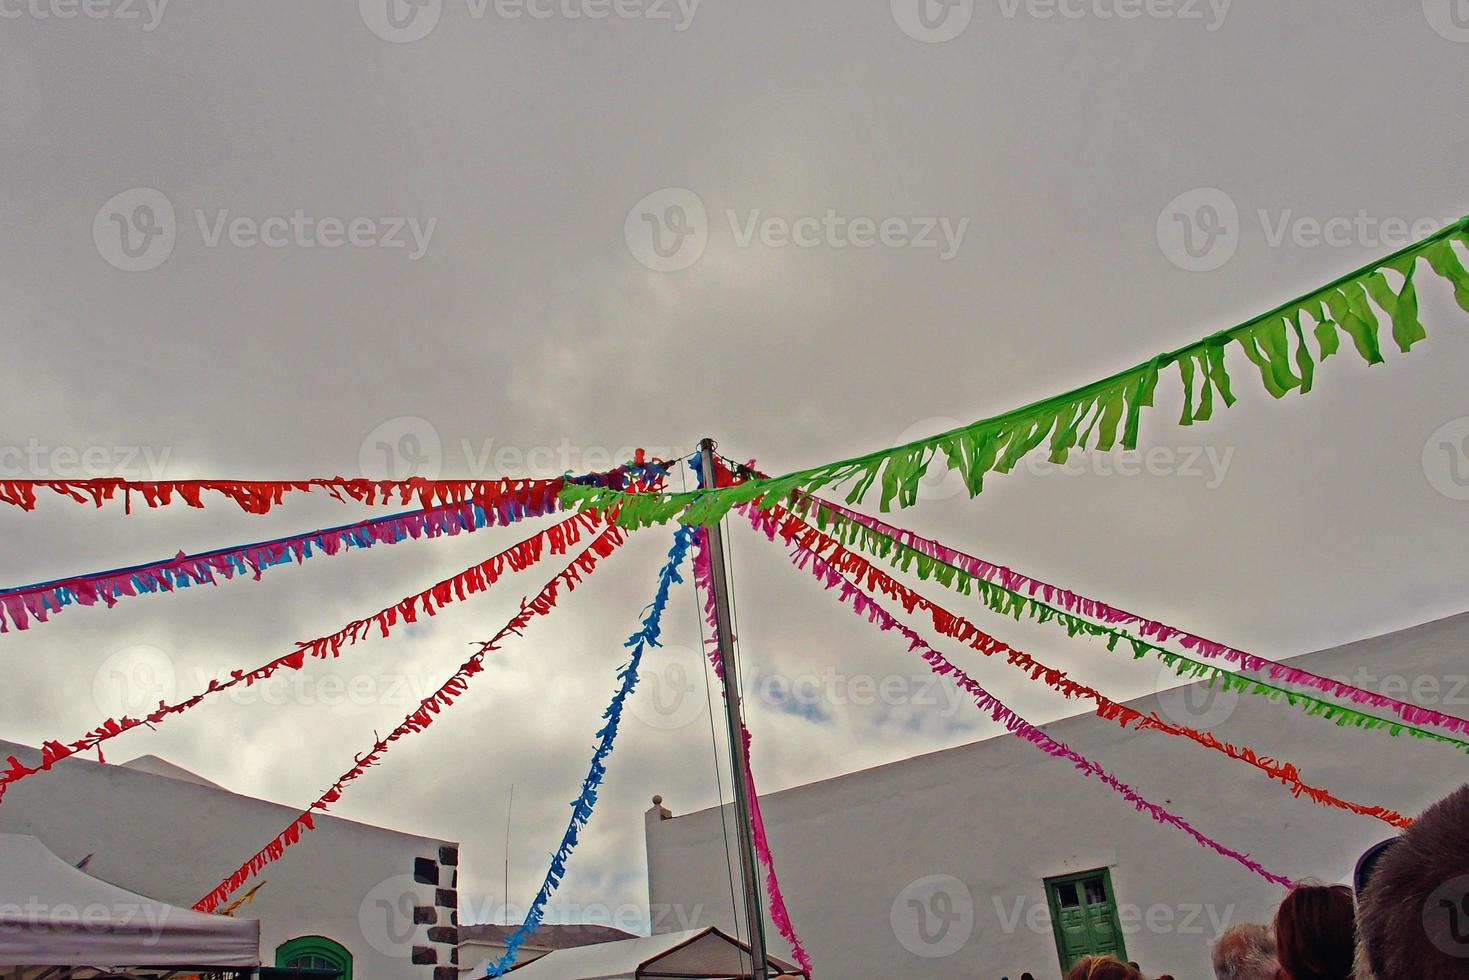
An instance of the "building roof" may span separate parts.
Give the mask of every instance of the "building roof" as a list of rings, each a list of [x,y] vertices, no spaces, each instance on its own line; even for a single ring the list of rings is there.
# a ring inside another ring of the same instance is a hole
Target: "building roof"
[[[222,786],[203,777],[154,755],[144,755],[120,764],[121,767],[216,789],[224,790]]]
[[[299,807],[235,792],[156,756],[143,756],[122,764],[108,763],[73,755],[53,765],[53,771],[89,770],[105,778],[122,778],[142,790],[153,780],[162,779],[197,788],[181,792],[193,801],[190,805],[196,807],[222,802],[232,806],[246,800],[260,808],[278,810],[282,822],[299,812]],[[456,842],[398,830],[330,814],[316,813],[313,818],[319,823],[338,823],[420,840],[437,845],[456,845]],[[12,755],[29,765],[38,765],[42,756],[36,747],[0,738],[0,761]],[[46,777],[38,775],[34,784],[29,781],[18,783],[7,794],[23,795],[33,790],[44,793]],[[6,823],[4,816],[0,814],[0,823]]]
[[[543,924],[533,934],[530,940],[525,945],[529,948],[553,950],[579,947],[593,944],[606,943],[635,938],[634,934],[614,927],[594,924]],[[503,943],[520,926],[516,925],[482,924],[460,925],[459,942]]]
[[[516,980],[634,980],[642,970],[655,964],[657,972],[648,974],[684,977],[727,977],[741,968],[737,963],[742,954],[748,964],[748,948],[714,927],[698,929],[554,951],[513,971]],[[787,973],[797,973],[796,967],[771,956],[770,966]]]

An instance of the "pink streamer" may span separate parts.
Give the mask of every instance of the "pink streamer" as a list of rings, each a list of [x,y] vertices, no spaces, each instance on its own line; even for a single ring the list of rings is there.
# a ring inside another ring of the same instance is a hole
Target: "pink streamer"
[[[773,857],[766,833],[751,764],[751,734],[742,722],[741,731],[745,773],[745,787],[751,811],[751,829],[757,856],[766,869],[766,885],[769,898],[771,919],[776,928],[792,947],[793,955],[808,977],[813,976],[813,964],[794,927],[778,880]],[[696,588],[703,591],[705,616],[714,634],[707,646],[707,654],[718,677],[723,680],[723,664],[718,639],[718,627],[712,583],[712,564],[708,548],[707,530],[701,527],[697,533],[693,564]]]
[[[1003,566],[994,564],[825,499],[802,494],[817,505],[893,539],[925,555],[954,566],[969,575],[1036,598],[1080,616],[1113,625],[1136,625],[1141,636],[1151,641],[1177,640],[1184,648],[1211,659],[1221,657],[1247,670],[1267,673],[1269,678],[1315,689],[1360,704],[1390,709],[1410,725],[1435,724],[1456,733],[1469,732],[1469,720],[1395,699],[1234,648],[1035,579]]]
[[[1291,888],[1292,880],[1269,871],[1246,855],[1220,844],[1196,829],[1184,819],[1149,801],[1102,767],[1037,728],[980,686],[975,680],[932,647],[917,633],[885,610],[878,602],[812,551],[796,543],[792,550],[792,561],[798,568],[807,569],[829,589],[840,586],[839,602],[846,604],[850,599],[853,612],[868,619],[882,631],[896,630],[908,640],[910,652],[918,651],[935,675],[952,677],[957,686],[973,697],[977,706],[1015,735],[1035,745],[1053,757],[1066,758],[1079,770],[1099,779],[1134,805],[1139,812],[1146,812],[1155,820],[1182,830],[1204,846],[1236,861],[1249,870],[1275,884]],[[754,527],[765,532],[771,541],[775,541],[776,526],[757,510],[751,509],[746,512]]]

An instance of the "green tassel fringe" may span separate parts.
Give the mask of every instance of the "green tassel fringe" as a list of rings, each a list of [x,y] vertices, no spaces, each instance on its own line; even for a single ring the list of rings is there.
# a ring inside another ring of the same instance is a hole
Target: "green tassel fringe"
[[[1379,310],[1388,320],[1393,343],[1405,353],[1424,337],[1415,282],[1420,260],[1452,286],[1457,305],[1469,313],[1469,276],[1452,243],[1469,246],[1469,216],[1435,234],[1256,318],[1066,394],[907,445],[774,478],[756,479],[719,490],[661,494],[629,494],[591,486],[569,485],[560,494],[565,505],[616,512],[616,522],[631,529],[677,520],[690,524],[716,524],[733,506],[754,501],[768,508],[789,498],[793,490],[844,486],[848,503],[860,504],[877,485],[882,512],[916,503],[921,479],[937,459],[960,474],[971,497],[982,493],[987,473],[1007,473],[1032,451],[1046,444],[1052,462],[1061,463],[1075,450],[1136,449],[1142,409],[1151,407],[1161,372],[1175,365],[1185,396],[1180,425],[1209,420],[1218,404],[1235,403],[1224,350],[1234,343],[1258,370],[1265,389],[1275,398],[1312,388],[1316,364],[1341,350],[1343,333],[1367,364],[1382,363]],[[1395,287],[1385,272],[1400,280]]]

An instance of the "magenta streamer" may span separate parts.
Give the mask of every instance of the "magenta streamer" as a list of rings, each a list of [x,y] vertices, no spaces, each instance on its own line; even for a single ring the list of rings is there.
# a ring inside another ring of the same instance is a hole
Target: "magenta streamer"
[[[1106,624],[1135,626],[1142,637],[1157,642],[1175,640],[1185,648],[1207,658],[1223,658],[1247,670],[1265,673],[1272,681],[1282,681],[1315,689],[1355,703],[1390,709],[1408,724],[1434,724],[1457,733],[1469,733],[1469,720],[1406,702],[1252,654],[1035,579],[1004,566],[999,566],[828,500],[804,494],[817,505],[889,537],[929,557],[954,566],[968,575],[1058,606],[1068,612]]]
[[[809,977],[813,976],[812,961],[793,925],[778,879],[760,808],[759,797],[753,778],[750,753],[751,733],[742,723],[741,730],[746,790],[751,812],[752,835],[758,858],[766,869],[766,885],[769,898],[771,921],[792,948],[794,957]],[[700,527],[696,540],[693,563],[695,586],[704,593],[705,616],[715,635],[707,645],[707,654],[719,678],[723,680],[723,663],[718,641],[718,628],[712,585],[712,565],[707,543],[707,530]]]
[[[1173,826],[1194,838],[1199,844],[1236,861],[1249,870],[1275,884],[1290,887],[1292,880],[1271,872],[1245,855],[1221,844],[1199,831],[1182,818],[1149,801],[1105,769],[1031,724],[979,685],[973,678],[938,652],[913,630],[890,614],[871,596],[813,552],[794,543],[791,559],[798,568],[807,569],[829,590],[840,586],[839,603],[849,602],[854,613],[865,617],[882,631],[896,630],[909,641],[909,652],[917,651],[936,675],[952,677],[957,686],[973,697],[977,706],[1015,735],[1033,744],[1051,756],[1069,760],[1075,768],[1099,779],[1134,805],[1139,812],[1146,812],[1156,821]],[[775,525],[757,510],[748,507],[744,511],[756,530],[762,531],[775,542]]]

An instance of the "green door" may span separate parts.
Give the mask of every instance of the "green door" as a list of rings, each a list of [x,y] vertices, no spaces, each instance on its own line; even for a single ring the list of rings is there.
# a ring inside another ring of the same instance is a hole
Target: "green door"
[[[1046,879],[1045,885],[1063,974],[1078,959],[1086,955],[1109,955],[1125,960],[1126,954],[1109,873],[1106,869]]]

